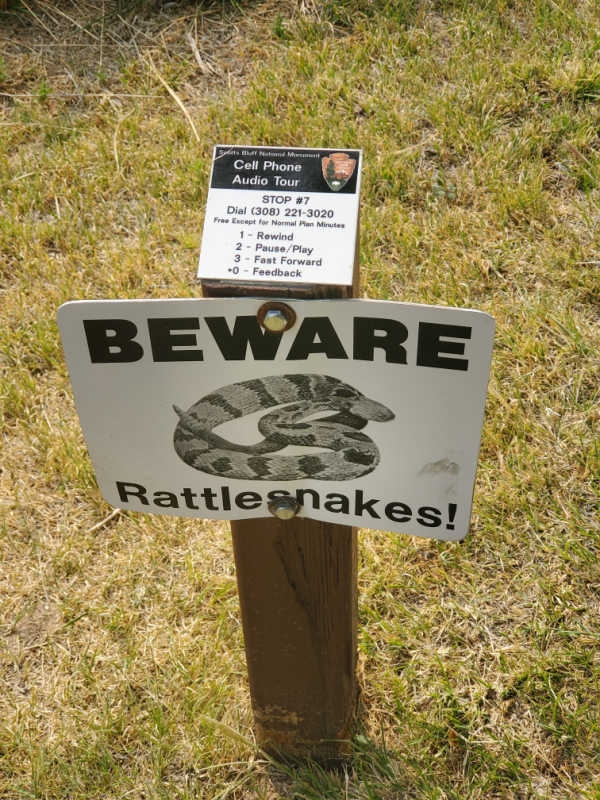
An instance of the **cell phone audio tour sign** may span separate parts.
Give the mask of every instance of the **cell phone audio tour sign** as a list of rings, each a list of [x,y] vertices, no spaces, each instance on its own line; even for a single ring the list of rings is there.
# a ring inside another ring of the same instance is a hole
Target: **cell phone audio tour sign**
[[[103,497],[112,505],[135,511],[204,518],[243,519],[268,516],[268,503],[277,497],[292,496],[301,504],[300,514],[309,518],[450,540],[463,538],[468,530],[494,330],[493,318],[479,311],[366,300],[288,301],[297,317],[294,325],[283,333],[266,332],[257,319],[260,299],[185,299],[181,300],[85,301],[66,303],[59,311],[59,325],[80,418]]]
[[[215,147],[207,202],[198,274],[198,278],[282,283],[351,284],[357,236],[361,163],[361,152],[357,150],[324,150],[305,148],[220,146]]]

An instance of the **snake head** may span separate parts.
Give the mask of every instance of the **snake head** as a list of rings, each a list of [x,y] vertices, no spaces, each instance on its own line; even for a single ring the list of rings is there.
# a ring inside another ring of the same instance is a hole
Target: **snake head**
[[[339,385],[333,387],[329,394],[330,402],[341,409],[366,420],[381,421],[389,421],[395,418],[395,414],[386,406],[367,397],[354,388],[346,384],[339,382]]]
[[[393,420],[396,416],[391,410],[384,405],[361,395],[361,397],[350,404],[349,409],[352,413],[365,419],[382,422]]]

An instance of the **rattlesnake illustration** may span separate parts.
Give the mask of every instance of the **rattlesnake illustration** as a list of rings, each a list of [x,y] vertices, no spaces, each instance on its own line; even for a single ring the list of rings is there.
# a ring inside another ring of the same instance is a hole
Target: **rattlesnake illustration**
[[[309,478],[324,480],[350,480],[373,471],[381,459],[375,442],[359,430],[370,420],[382,422],[392,420],[395,416],[387,407],[365,396],[355,388],[331,376],[306,374],[278,375],[231,384],[201,398],[185,412],[174,406],[179,418],[174,434],[174,449],[186,464],[200,471],[229,478],[282,481]],[[213,432],[214,428],[226,422],[273,406],[284,406],[264,415],[258,422],[258,428],[264,439],[253,446],[231,443]],[[332,451],[300,455],[269,455],[282,450],[289,444],[323,448]],[[310,420],[312,416],[333,410],[333,415]]]

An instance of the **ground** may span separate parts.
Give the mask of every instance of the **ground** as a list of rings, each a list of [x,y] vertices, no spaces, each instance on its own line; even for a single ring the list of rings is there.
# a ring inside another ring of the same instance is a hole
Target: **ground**
[[[600,794],[600,634],[599,415],[600,8],[591,0],[414,0],[169,3],[6,0],[0,4],[0,350],[3,445],[0,479],[0,798],[386,798],[598,798]],[[193,296],[212,146],[218,142],[364,149],[360,253],[363,297],[481,308],[496,317],[497,331],[470,537],[458,545],[368,531],[360,533],[359,638],[362,705],[352,758],[341,772],[271,763],[255,751],[230,537],[227,525],[113,512],[100,497],[79,426],[55,322],[56,307],[71,298]]]

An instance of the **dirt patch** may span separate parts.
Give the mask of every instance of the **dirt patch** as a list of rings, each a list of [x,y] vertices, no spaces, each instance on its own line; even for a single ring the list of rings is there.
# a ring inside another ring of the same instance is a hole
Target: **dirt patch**
[[[12,637],[16,637],[22,646],[30,648],[44,644],[49,636],[61,625],[61,615],[57,608],[51,603],[42,601],[33,605],[25,615],[15,620],[10,630]]]

